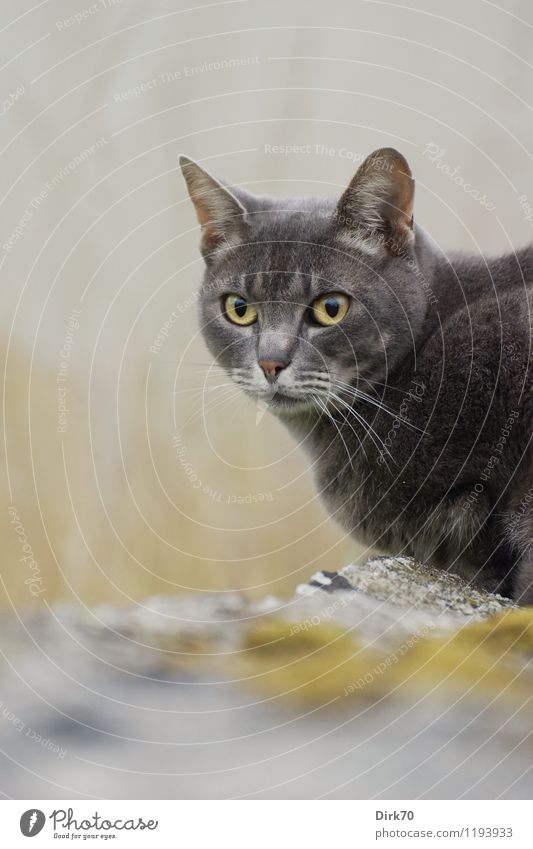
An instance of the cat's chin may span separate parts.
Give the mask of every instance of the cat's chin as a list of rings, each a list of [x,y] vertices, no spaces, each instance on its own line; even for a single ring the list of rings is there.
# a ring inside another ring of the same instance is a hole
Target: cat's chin
[[[279,392],[266,397],[258,395],[254,395],[254,400],[276,415],[291,415],[308,412],[316,410],[316,406],[311,398],[298,397]]]
[[[291,415],[308,412],[317,408],[311,399],[294,398],[289,396],[283,396],[275,395],[268,403],[268,408],[274,413],[282,415],[284,414]]]

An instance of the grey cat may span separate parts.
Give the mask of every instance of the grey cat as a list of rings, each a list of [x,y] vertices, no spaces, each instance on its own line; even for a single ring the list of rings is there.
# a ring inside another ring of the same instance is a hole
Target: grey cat
[[[533,416],[530,307],[533,282],[533,251],[528,249],[496,259],[442,254],[413,219],[414,181],[404,156],[392,149],[381,149],[368,156],[339,200],[255,197],[239,188],[229,188],[186,157],[179,160],[202,229],[201,249],[206,265],[200,301],[200,319],[206,343],[216,360],[251,398],[266,400],[310,455],[318,489],[333,518],[356,539],[383,551],[406,554],[465,576],[475,584],[533,605],[533,457],[531,443]]]

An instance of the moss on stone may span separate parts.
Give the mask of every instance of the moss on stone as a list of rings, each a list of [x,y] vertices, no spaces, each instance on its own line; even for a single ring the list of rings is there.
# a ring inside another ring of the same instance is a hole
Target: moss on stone
[[[364,684],[356,685],[367,676],[371,676],[371,683],[376,687],[378,678],[374,671],[383,657],[361,647],[351,632],[329,623],[306,627],[299,623],[293,623],[274,617],[270,617],[247,632],[245,646],[248,650],[246,664],[253,677],[254,686],[272,695],[287,697],[315,704],[335,701],[357,690],[362,693],[366,688]]]
[[[533,607],[510,610],[486,620],[470,624],[445,637],[424,637],[413,640],[410,646],[403,645],[385,655],[360,646],[355,634],[330,623],[307,627],[275,617],[268,617],[247,632],[244,642],[247,672],[255,687],[274,696],[291,698],[313,704],[338,701],[346,697],[376,697],[392,691],[399,695],[413,691],[450,693],[458,695],[479,694],[510,697],[518,701],[533,691],[533,676],[524,662],[524,653],[533,655]]]

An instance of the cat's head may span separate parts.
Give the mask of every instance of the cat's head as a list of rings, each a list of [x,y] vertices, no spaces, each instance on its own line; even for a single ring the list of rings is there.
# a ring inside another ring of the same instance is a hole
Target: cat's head
[[[418,266],[413,223],[414,182],[404,156],[392,149],[381,149],[368,156],[339,200],[259,197],[221,182],[186,157],[179,159],[202,231],[201,249],[206,265],[200,300],[201,331],[212,354],[242,388],[256,399],[267,400],[278,413],[292,413],[324,402],[360,381],[385,381],[387,374],[413,347],[427,308]]]

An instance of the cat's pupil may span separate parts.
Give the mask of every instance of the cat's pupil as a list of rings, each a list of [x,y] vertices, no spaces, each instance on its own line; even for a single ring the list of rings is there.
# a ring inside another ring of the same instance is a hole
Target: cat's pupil
[[[247,304],[245,300],[241,298],[237,298],[234,304],[234,308],[236,313],[239,318],[243,318],[245,316],[247,309]]]
[[[335,298],[327,298],[324,304],[325,309],[329,317],[334,318],[336,317],[339,311],[339,301]]]

